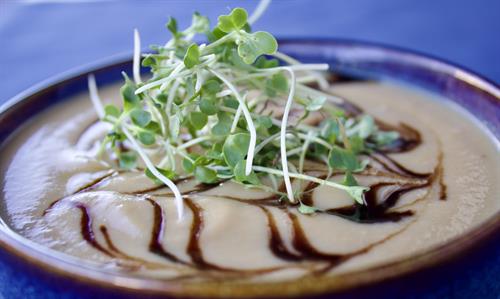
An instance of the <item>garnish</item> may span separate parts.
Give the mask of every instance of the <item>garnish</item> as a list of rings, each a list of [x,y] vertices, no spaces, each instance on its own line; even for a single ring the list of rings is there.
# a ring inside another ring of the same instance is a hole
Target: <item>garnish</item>
[[[133,81],[124,74],[125,82],[121,89],[123,107],[108,105],[104,107],[98,96],[94,77],[89,75],[89,88],[92,101],[101,120],[112,124],[112,128],[103,141],[100,153],[106,152],[113,153],[118,159],[118,166],[124,170],[137,168],[141,160],[147,176],[171,189],[174,195],[179,219],[183,214],[183,199],[173,180],[180,177],[193,176],[201,183],[211,184],[230,179],[246,186],[276,193],[293,204],[298,202],[298,211],[304,214],[312,214],[319,210],[301,203],[299,194],[294,192],[290,179],[304,180],[343,190],[359,204],[364,204],[364,193],[370,188],[358,185],[353,174],[362,171],[367,165],[359,156],[398,139],[397,133],[380,131],[370,116],[349,116],[335,104],[343,100],[322,91],[310,88],[307,83],[316,83],[321,87],[328,86],[322,72],[328,70],[328,64],[302,64],[277,50],[277,42],[270,33],[262,31],[252,33],[245,9],[235,8],[230,14],[219,17],[217,26],[210,31],[208,18],[195,13],[190,27],[180,32],[175,18],[170,18],[167,27],[173,38],[163,46],[153,46],[154,53],[142,55],[142,65],[151,69],[152,76],[144,82],[140,75],[140,43],[138,31],[134,32],[134,60]],[[307,160],[322,161],[333,172],[345,173],[341,183],[304,174],[304,165]],[[318,126],[307,125],[306,119],[312,114],[320,112],[324,118]],[[191,41],[196,34],[204,34],[211,43],[199,45]],[[263,1],[251,19],[255,22],[269,1]],[[282,116],[266,109],[267,103],[284,109]],[[277,189],[280,178],[285,183],[286,194]],[[303,117],[289,116],[292,110],[301,112]]]

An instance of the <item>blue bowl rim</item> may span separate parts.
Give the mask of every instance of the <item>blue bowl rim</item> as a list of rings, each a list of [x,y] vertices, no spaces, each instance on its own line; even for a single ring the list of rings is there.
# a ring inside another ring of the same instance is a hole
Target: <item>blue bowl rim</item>
[[[416,272],[446,264],[466,256],[467,252],[471,251],[488,241],[500,232],[500,211],[482,224],[470,231],[466,239],[462,235],[451,241],[439,246],[413,256],[409,259],[399,260],[364,270],[350,273],[346,276],[355,276],[364,273],[370,273],[370,275],[361,275],[362,279],[350,277],[343,281],[346,285],[335,283],[329,287],[320,289],[319,293],[342,294],[360,286],[366,286],[388,281],[395,278],[394,274],[406,276]],[[131,278],[120,283],[114,283],[103,276],[98,277],[86,275],[90,272],[69,271],[64,268],[55,267],[46,261],[65,263],[48,256],[48,260],[37,260],[37,257],[48,254],[41,252],[35,252],[25,244],[16,244],[17,240],[5,233],[4,228],[0,224],[0,250],[4,250],[18,257],[27,259],[30,263],[47,271],[82,282],[101,287],[127,292],[141,292],[138,294],[155,294],[177,296],[184,294],[180,284],[173,283],[149,284],[155,280],[140,278]],[[472,84],[473,87],[487,93],[496,99],[496,103],[500,103],[500,85],[464,67],[434,56],[400,47],[373,42],[361,41],[350,39],[308,38],[288,38],[279,40],[280,45],[308,43],[319,44],[323,46],[334,45],[351,45],[366,48],[371,48],[397,54],[409,54],[419,58],[423,58],[428,62],[438,62],[443,67],[442,72],[449,74],[449,69],[460,70],[480,86]],[[128,51],[107,57],[91,63],[76,67],[47,79],[23,91],[4,103],[0,107],[0,115],[16,108],[16,104],[43,91],[80,76],[118,65],[130,62],[132,54]],[[256,294],[260,297],[287,295],[282,293],[283,289],[278,287],[279,292],[274,292],[270,294]],[[288,295],[305,295],[299,292]],[[130,284],[130,281],[140,282],[138,284]],[[196,294],[196,296],[204,297],[207,295]],[[236,293],[230,296],[243,296]],[[378,275],[376,279],[369,278]]]

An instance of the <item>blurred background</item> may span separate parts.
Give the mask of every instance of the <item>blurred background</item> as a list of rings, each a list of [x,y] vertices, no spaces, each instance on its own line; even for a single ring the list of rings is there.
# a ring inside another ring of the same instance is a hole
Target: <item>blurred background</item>
[[[190,22],[192,13],[196,10],[210,17],[213,25],[218,15],[238,6],[244,7],[250,11],[256,6],[257,1],[190,0],[143,0],[139,1],[69,0],[0,0],[0,92],[0,103],[34,84],[63,71],[119,53],[132,50],[132,33],[134,28],[139,28],[144,46],[163,42],[170,36],[164,26],[169,15],[175,16],[182,27]],[[359,39],[404,47],[430,54],[464,66],[500,84],[500,0],[376,0],[275,0],[253,28],[268,30],[278,37],[307,37]]]
[[[189,24],[194,10],[209,16],[213,25],[218,15],[229,12],[231,8],[241,6],[252,12],[258,1],[172,0],[111,1],[87,0],[0,0],[0,104],[32,85],[59,73],[119,53],[132,53],[134,27],[140,30],[143,46],[163,43],[170,37],[164,25],[170,15],[177,18],[181,28]],[[269,31],[279,38],[295,37],[356,39],[387,44],[427,53],[463,66],[488,78],[496,83],[500,84],[500,0],[418,0],[349,0],[275,0],[253,28]],[[427,298],[500,298],[500,254],[495,259],[482,261],[460,274],[458,278],[444,283],[441,288],[430,291]],[[0,274],[0,289],[4,289],[2,278]]]

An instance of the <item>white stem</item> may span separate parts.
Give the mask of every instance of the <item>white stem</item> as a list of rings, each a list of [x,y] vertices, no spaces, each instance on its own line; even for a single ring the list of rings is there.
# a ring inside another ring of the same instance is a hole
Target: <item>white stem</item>
[[[154,103],[150,96],[147,96],[145,100],[147,106],[151,112],[154,118],[160,125],[161,131],[163,135],[166,134],[166,127],[160,112]]]
[[[176,163],[173,151],[173,147],[170,144],[168,139],[164,142],[164,146],[166,153],[166,157],[163,159],[167,159],[168,162],[171,170],[175,172],[176,170]],[[160,161],[160,165],[162,164]]]
[[[263,148],[268,144],[279,137],[281,134],[281,132],[278,132],[268,137],[261,142],[256,146],[255,153],[257,154]]]
[[[320,138],[314,136],[310,136],[302,133],[297,133],[297,136],[302,139],[305,140],[309,140],[322,145],[331,150],[333,146],[324,140]],[[311,133],[311,132],[312,131],[308,132]]]
[[[295,75],[293,71],[289,68],[285,67],[284,70],[288,71],[290,75],[291,82],[290,86],[290,90],[287,101],[285,105],[284,113],[282,118],[280,140],[280,146],[282,166],[283,172],[283,176],[288,198],[291,203],[295,202],[293,191],[290,178],[288,171],[288,166],[286,144],[286,133],[288,118],[292,104],[295,92]]]
[[[135,94],[139,94],[147,90],[157,86],[162,85],[171,81],[179,77],[185,76],[187,74],[183,72],[179,74],[178,74],[182,69],[184,66],[184,64],[179,62],[172,72],[171,71],[170,75],[166,77],[152,82],[144,85],[136,90]]]
[[[309,71],[308,73],[312,75],[317,82],[318,82],[320,89],[325,90],[329,87],[329,83],[328,82],[325,78],[323,74],[313,71]],[[300,64],[300,61],[297,60],[287,55],[280,52],[276,52],[273,56],[286,62],[292,65]]]
[[[207,135],[205,135],[188,141],[177,147],[177,150],[181,150],[186,149],[192,146],[197,144],[211,139],[211,136]]]
[[[140,75],[140,67],[141,47],[140,36],[138,30],[134,28],[134,46],[133,67],[133,75],[135,83],[138,84],[142,83],[142,81]]]
[[[246,106],[245,101],[236,88],[230,81],[219,73],[211,69],[210,72],[220,79],[233,93],[238,101],[243,111],[244,116],[246,120],[248,128],[250,135],[249,149],[248,149],[246,165],[245,174],[248,175],[251,173],[252,169],[254,154],[256,143],[257,136],[256,135],[256,130],[250,113]]]
[[[207,54],[207,53],[210,54],[211,49],[216,47],[234,38],[234,37],[237,32],[235,31],[234,31],[230,33],[215,41],[216,42],[211,43],[204,48],[202,52],[201,50],[201,56],[203,56]]]
[[[309,181],[317,183],[321,185],[325,185],[339,189],[343,190],[347,190],[351,187],[334,182],[325,180],[315,177],[303,174],[290,172],[292,173],[287,174],[291,177],[302,180]],[[280,170],[272,168],[265,167],[259,166],[253,166],[253,169],[258,172],[262,172],[266,173],[271,174],[282,176],[284,177],[284,172]]]
[[[175,154],[177,154],[186,159],[192,163],[196,163],[195,162],[190,156],[185,153],[184,152],[183,150],[179,150],[174,147],[172,147],[172,151],[173,150]]]
[[[92,103],[99,118],[102,119],[104,118],[105,114],[104,108],[101,100],[99,96],[96,82],[95,77],[93,74],[89,74],[88,77],[88,84],[89,92]]]
[[[315,134],[311,131],[309,131],[307,135],[303,145],[301,154],[299,160],[299,171],[297,172],[301,173],[303,172],[303,168],[306,154],[311,140],[314,136],[312,135]]]
[[[183,200],[180,192],[176,185],[169,179],[160,173],[154,165],[130,132],[128,130],[126,127],[122,127],[122,129],[127,138],[131,143],[135,150],[139,155],[151,173],[159,180],[169,187],[174,194],[177,211],[178,220],[182,220],[184,212]]]
[[[227,89],[225,90],[223,90],[216,94],[216,97],[224,97],[229,95],[232,94],[232,91]]]
[[[248,19],[248,23],[251,25],[255,23],[261,16],[265,11],[271,2],[271,0],[261,0],[252,14]]]
[[[299,123],[295,128],[306,132],[311,131],[318,131],[320,130],[316,127],[310,126],[303,123]],[[220,106],[218,110],[231,113],[236,113],[237,111],[238,110],[228,107],[224,106]],[[274,125],[279,126],[281,125],[281,121],[275,118],[271,117],[271,120]],[[260,115],[256,113],[251,113],[251,116],[255,118],[256,118],[262,115]]]
[[[178,80],[176,80],[173,84],[173,85],[169,92],[166,105],[166,112],[167,116],[170,116],[171,112],[171,107],[177,92],[177,90],[181,82]]]
[[[239,120],[241,116],[242,110],[243,110],[242,105],[239,105],[235,115],[233,121],[230,132],[232,133],[230,134],[234,133],[237,127]]]
[[[288,69],[295,71],[311,71],[315,70],[320,71],[324,71],[329,69],[329,65],[327,64],[297,64],[299,65],[280,66],[272,68],[263,69],[259,69],[256,71],[265,72],[271,72],[282,71]]]
[[[307,86],[306,85],[298,84],[297,87],[298,89],[310,94],[311,93],[315,94],[319,96],[323,96],[330,100],[331,101],[337,104],[341,104],[344,103],[344,99],[341,98],[337,96],[314,89]]]
[[[315,76],[309,75],[305,76],[297,77],[297,83],[301,83],[306,84],[308,83],[317,81]]]
[[[198,69],[195,71],[196,75],[195,92],[195,93],[200,91],[204,81],[204,78],[202,74],[201,70]]]
[[[298,154],[302,152],[302,147],[298,147],[296,148],[295,148],[291,150],[288,151],[287,154],[288,157]]]

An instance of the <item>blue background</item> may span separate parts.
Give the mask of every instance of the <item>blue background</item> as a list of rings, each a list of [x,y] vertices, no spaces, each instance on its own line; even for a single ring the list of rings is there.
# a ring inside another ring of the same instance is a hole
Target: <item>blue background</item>
[[[54,0],[50,1],[28,0],[24,1],[0,0],[0,103],[36,83],[66,70],[122,52],[131,52],[133,42],[132,35],[133,28],[139,28],[144,45],[163,43],[170,37],[164,26],[169,15],[175,16],[179,21],[181,29],[188,24],[195,9],[207,16],[215,23],[215,17],[239,5],[251,11],[257,2],[253,1],[211,1],[207,0],[191,1],[72,1]],[[453,0],[330,0],[275,0],[254,27],[272,32],[276,37],[331,37],[357,39],[394,45],[424,52],[462,65],[500,84],[500,0],[465,1]],[[500,257],[463,273],[462,279],[429,293],[428,298],[500,298]],[[4,273],[0,273],[0,299],[7,286],[1,284]]]
[[[180,21],[181,27],[188,24],[195,9],[208,16],[214,21],[217,16],[237,6],[243,6],[251,12],[257,1],[212,1],[208,0],[190,1],[146,1],[100,1],[28,0],[24,1],[0,0],[0,103],[32,85],[55,74],[117,53],[132,50],[132,28],[139,28],[144,45],[164,42],[169,36],[164,26],[169,15],[175,16]],[[479,0],[475,1],[445,0],[275,0],[253,28],[269,30],[278,37],[332,37],[351,38],[386,43],[425,52],[458,63],[500,83],[500,0]]]

